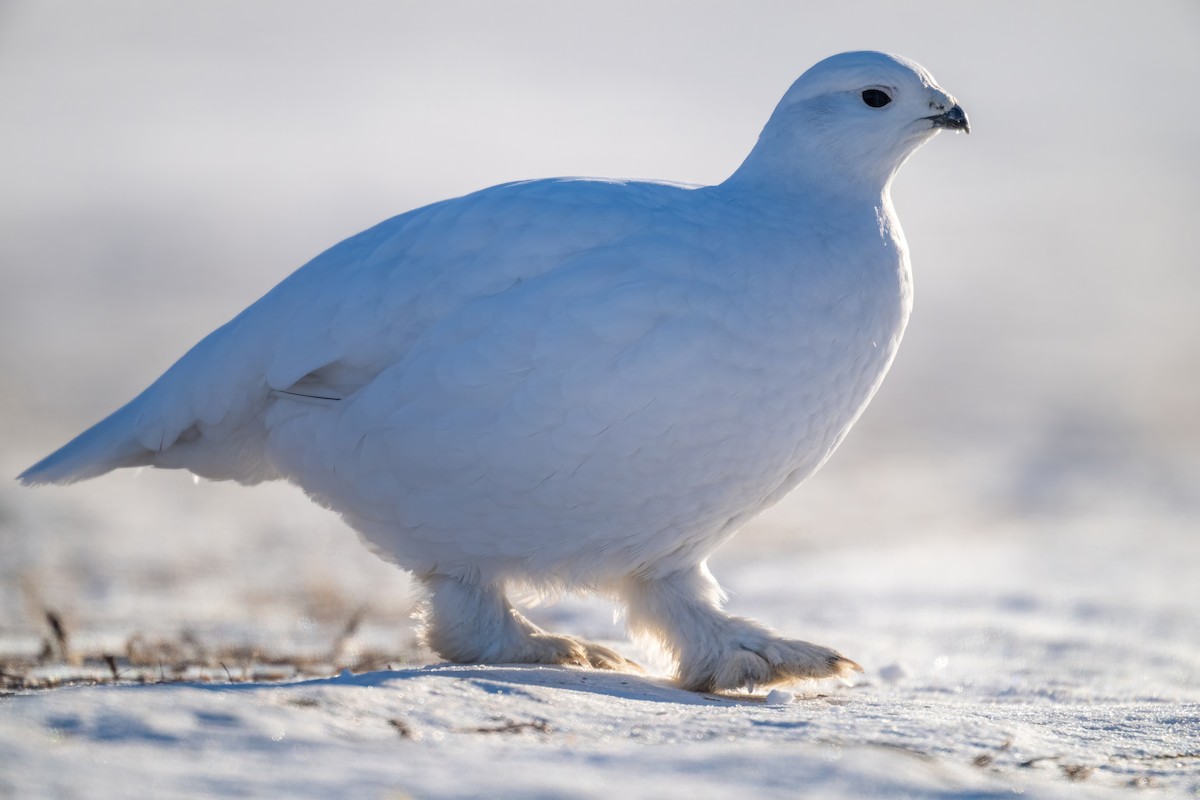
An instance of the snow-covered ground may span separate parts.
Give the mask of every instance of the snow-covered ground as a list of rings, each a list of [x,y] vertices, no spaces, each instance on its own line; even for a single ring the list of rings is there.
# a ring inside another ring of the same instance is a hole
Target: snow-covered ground
[[[0,490],[0,797],[809,796],[819,797],[1200,795],[1200,324],[1194,239],[1200,106],[1187,100],[1200,75],[1194,2],[1058,4],[864,3],[815,14],[810,4],[540,3],[118,3],[9,2],[0,7],[0,175],[0,475],[13,475],[140,389],[197,339],[323,247],[396,211],[503,180],[566,173],[717,181],[736,165],[788,82],[822,55],[859,46],[889,48],[925,63],[971,114],[973,135],[932,141],[899,175],[895,199],[915,256],[916,312],[894,373],[830,466],[713,558],[733,610],[846,653],[867,669],[853,682],[793,686],[793,695],[694,696],[671,688],[656,654],[626,638],[609,604],[571,597],[530,612],[544,626],[605,641],[647,666],[646,676],[554,669],[440,666],[416,641],[410,580],[362,548],[340,522],[288,488],[195,484],[183,474],[119,474],[69,488]]]
[[[510,796],[781,797],[806,792],[823,797],[1000,796],[1115,796],[1134,787],[1157,787],[1154,797],[1200,793],[1200,612],[1194,551],[1176,520],[1130,537],[1130,519],[1108,516],[1063,527],[1057,522],[992,527],[985,537],[942,533],[810,548],[777,540],[768,525],[746,532],[752,546],[727,552],[715,566],[736,594],[731,607],[845,651],[867,668],[854,682],[798,686],[788,693],[716,696],[682,693],[655,672],[654,654],[621,639],[607,607],[571,599],[537,611],[542,623],[605,640],[648,664],[648,675],[547,668],[450,666],[421,661],[323,679],[230,681],[218,670],[215,682],[133,683],[18,693],[0,705],[0,796],[88,797],[131,785],[153,797],[237,796],[290,797]]]

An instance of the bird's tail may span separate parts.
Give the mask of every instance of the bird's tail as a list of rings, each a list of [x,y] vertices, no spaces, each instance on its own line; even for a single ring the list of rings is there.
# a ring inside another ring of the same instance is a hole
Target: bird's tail
[[[139,443],[135,433],[138,401],[136,399],[93,426],[56,451],[30,467],[17,477],[25,485],[72,483],[101,475],[118,468],[151,464],[154,453]]]

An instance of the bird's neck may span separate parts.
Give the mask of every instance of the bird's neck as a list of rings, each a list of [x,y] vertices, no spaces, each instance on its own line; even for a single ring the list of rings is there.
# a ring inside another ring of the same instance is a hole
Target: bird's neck
[[[763,131],[754,147],[740,166],[721,186],[781,198],[791,197],[812,204],[831,202],[861,203],[878,206],[884,202],[892,179],[899,165],[891,165],[886,158],[851,158],[842,142],[829,136],[821,137],[802,136],[790,127],[777,124],[773,120]]]

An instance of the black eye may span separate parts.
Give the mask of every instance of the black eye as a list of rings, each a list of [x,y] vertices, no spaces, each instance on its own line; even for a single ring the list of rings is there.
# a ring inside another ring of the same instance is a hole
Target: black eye
[[[884,91],[877,89],[867,89],[862,92],[862,100],[869,106],[873,108],[879,108],[884,106],[891,102],[891,97]]]

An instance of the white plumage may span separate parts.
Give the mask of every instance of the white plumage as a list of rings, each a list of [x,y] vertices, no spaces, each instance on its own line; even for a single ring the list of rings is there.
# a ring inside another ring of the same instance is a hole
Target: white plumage
[[[744,164],[720,186],[688,187],[662,183],[564,179],[511,183],[415,210],[386,221],[325,251],[197,345],[136,399],[21,475],[25,483],[71,482],[136,464],[188,469],[201,476],[249,483],[286,478],[341,515],[385,554],[416,573],[431,590],[426,638],[443,657],[458,661],[575,663],[619,668],[625,659],[598,645],[541,631],[512,609],[504,595],[506,583],[596,589],[622,598],[633,630],[656,635],[679,660],[679,681],[692,689],[724,689],[842,673],[857,666],[827,648],[780,637],[759,624],[726,615],[705,561],[741,524],[788,493],[828,458],[874,394],[896,353],[912,304],[907,251],[888,196],[891,179],[906,157],[940,128],[967,130],[965,114],[921,66],[896,56],[860,51],[831,57],[811,68],[788,90]]]

